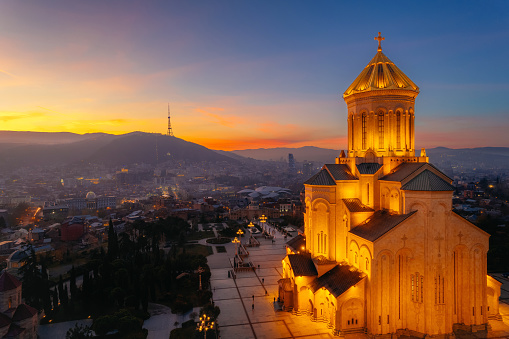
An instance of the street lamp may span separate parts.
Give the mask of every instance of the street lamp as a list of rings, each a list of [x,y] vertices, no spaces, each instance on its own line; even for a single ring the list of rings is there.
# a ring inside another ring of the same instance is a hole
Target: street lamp
[[[247,226],[248,226],[250,231],[252,237],[252,227],[254,227],[254,225],[251,221]]]
[[[200,266],[197,271],[198,271],[199,275],[199,290],[202,290],[202,284],[201,275],[205,270]]]
[[[240,239],[243,233],[244,235],[244,233],[240,228],[236,233],[239,237]]]
[[[236,236],[233,241],[232,239],[232,243],[236,244],[235,245],[235,255],[236,257],[238,252],[237,249],[238,243],[240,243],[240,242],[237,238]]]
[[[203,330],[204,334],[204,338],[206,339],[206,332],[214,327],[214,321],[210,321],[210,317],[204,314],[200,317],[200,321],[198,324],[197,328],[201,333]]]
[[[263,230],[265,234],[265,222],[267,221],[267,217],[264,215],[263,214],[260,218],[260,222],[263,223]]]

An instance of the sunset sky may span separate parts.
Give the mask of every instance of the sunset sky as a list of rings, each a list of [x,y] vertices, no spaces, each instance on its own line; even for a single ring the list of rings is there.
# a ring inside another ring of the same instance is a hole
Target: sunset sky
[[[453,148],[509,145],[509,1],[393,1],[389,2],[303,1],[193,1],[26,1],[3,0],[0,4],[0,130],[90,133],[101,132],[120,134],[135,131],[166,133],[167,102],[171,105],[172,125],[175,136],[215,149],[227,150],[253,148],[316,146],[338,149],[346,148],[346,106],[341,95],[376,53],[377,43],[374,39],[379,30],[386,39],[382,44],[383,52],[421,88],[416,101],[416,143],[418,147],[444,146]]]

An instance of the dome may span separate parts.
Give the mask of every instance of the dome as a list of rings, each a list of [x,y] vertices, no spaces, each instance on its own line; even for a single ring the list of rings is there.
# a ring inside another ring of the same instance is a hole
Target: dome
[[[91,191],[87,193],[86,196],[86,200],[92,200],[96,198],[96,194],[93,192]]]
[[[413,91],[417,94],[419,93],[419,87],[408,78],[389,58],[382,53],[382,52],[380,47],[377,53],[355,80],[342,95],[345,99],[349,96],[354,94],[375,91],[391,89],[397,89]]]

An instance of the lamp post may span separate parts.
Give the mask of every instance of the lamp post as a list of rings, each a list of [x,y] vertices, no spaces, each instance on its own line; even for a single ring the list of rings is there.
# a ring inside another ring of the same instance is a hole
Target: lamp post
[[[236,233],[239,237],[240,239],[241,237],[244,233],[240,228]]]
[[[254,225],[251,221],[247,226],[249,227],[249,231],[250,231],[252,237],[252,227],[254,227]]]
[[[235,245],[235,255],[236,257],[238,253],[237,249],[239,248],[237,247],[240,242],[237,238],[236,236],[233,241],[232,239],[232,243],[236,244]]]
[[[260,218],[260,222],[263,223],[263,228],[264,234],[266,230],[265,229],[265,222],[267,221],[267,217],[264,215],[263,214]]]
[[[204,314],[200,317],[200,321],[198,324],[197,328],[201,333],[203,330],[204,334],[204,338],[206,339],[206,332],[214,327],[214,321],[210,321],[210,317]]]
[[[202,284],[201,275],[204,271],[204,269],[200,266],[197,271],[198,271],[199,275],[199,290],[202,290]]]

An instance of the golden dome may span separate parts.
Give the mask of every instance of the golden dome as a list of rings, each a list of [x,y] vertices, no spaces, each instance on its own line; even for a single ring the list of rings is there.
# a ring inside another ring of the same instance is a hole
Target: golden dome
[[[380,45],[378,51],[374,57],[344,93],[343,96],[345,98],[354,94],[378,90],[397,89],[401,89],[413,91],[419,94],[419,87],[412,82],[390,59],[382,53]]]

